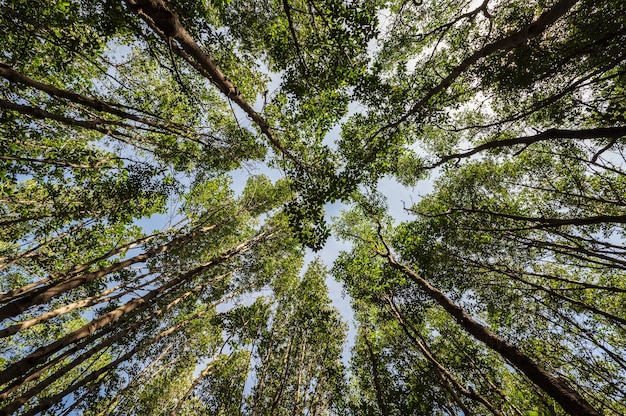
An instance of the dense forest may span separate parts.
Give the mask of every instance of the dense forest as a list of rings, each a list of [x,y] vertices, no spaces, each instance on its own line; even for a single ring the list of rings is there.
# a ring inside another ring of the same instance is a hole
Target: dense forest
[[[0,0],[0,415],[188,415],[313,416],[492,415],[496,416],[625,415],[626,405],[626,1],[613,0]],[[332,304],[327,282],[338,280],[352,308],[351,315]],[[310,256],[333,238],[346,245],[334,262]],[[385,183],[398,184],[405,205],[391,207]],[[330,206],[342,208],[336,217],[327,214]]]

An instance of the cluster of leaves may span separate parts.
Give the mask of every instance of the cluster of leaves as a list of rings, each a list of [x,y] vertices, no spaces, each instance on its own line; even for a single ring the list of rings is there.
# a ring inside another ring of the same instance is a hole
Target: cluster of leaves
[[[481,1],[249,0],[48,0],[36,2],[0,1],[0,338],[0,414],[108,414],[317,415],[486,414],[503,415],[626,414],[625,228],[626,6],[621,0]],[[353,246],[336,261],[333,271],[352,299],[357,333],[348,374],[341,360],[346,328],[327,295],[325,267],[316,260],[303,273],[305,246],[320,249],[332,231],[325,221],[324,204],[338,201],[354,204],[333,229]],[[387,214],[383,196],[372,191],[385,176],[408,186],[417,184],[434,172],[433,191],[407,210],[412,219],[399,225]],[[260,166],[281,173],[281,180],[250,174],[244,183],[231,182]],[[142,226],[149,219],[169,224],[151,233]]]
[[[353,407],[355,414],[623,414],[625,410],[624,263],[624,136],[622,87],[624,79],[624,5],[613,1],[475,2],[459,12],[457,2],[399,2],[390,7],[387,29],[369,76],[372,82],[358,91],[370,113],[355,115],[345,126],[339,148],[347,162],[347,170],[374,184],[382,175],[392,175],[404,184],[414,184],[437,167],[432,192],[406,211],[415,219],[393,226],[379,198],[356,198],[354,211],[343,215],[336,231],[354,244],[351,252],[342,254],[333,269],[353,298],[359,329],[351,365],[355,375]],[[552,375],[552,394],[529,369],[528,365]],[[576,408],[558,390],[578,399]]]

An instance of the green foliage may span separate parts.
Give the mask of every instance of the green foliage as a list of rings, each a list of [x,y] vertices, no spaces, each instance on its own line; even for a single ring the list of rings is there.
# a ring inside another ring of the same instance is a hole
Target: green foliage
[[[488,1],[268,0],[50,0],[37,2],[0,0],[0,338],[0,414],[248,415],[564,415],[563,387],[580,407],[569,413],[619,415],[626,413],[625,229],[626,9],[621,0]],[[347,327],[328,295],[326,266],[318,258],[305,267],[306,248],[321,249],[331,234],[350,243],[331,268],[353,305],[355,336],[350,358],[343,358]],[[414,188],[404,223],[392,218],[378,183],[384,178]],[[547,375],[549,389],[502,351],[518,353]],[[329,203],[351,205],[329,225],[325,209]]]

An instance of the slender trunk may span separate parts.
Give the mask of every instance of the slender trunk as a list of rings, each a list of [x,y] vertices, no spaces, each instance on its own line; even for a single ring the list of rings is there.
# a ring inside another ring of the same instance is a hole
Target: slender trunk
[[[0,99],[0,108],[16,111],[20,113],[31,117],[37,119],[58,121],[64,124],[91,130],[107,135],[118,135],[124,137],[131,137],[119,131],[114,130],[109,126],[127,127],[131,127],[121,122],[108,120],[99,118],[88,120],[80,120],[47,111],[41,108],[21,104],[17,104],[7,100]]]
[[[505,50],[513,49],[521,45],[527,41],[540,35],[560,18],[571,10],[578,0],[561,0],[542,14],[533,22],[520,30],[492,43],[486,45],[465,59],[451,71],[449,75],[433,88],[409,110],[409,112],[399,120],[386,126],[393,128],[408,119],[408,117],[417,113],[423,109],[433,97],[447,88],[464,72],[482,59],[494,53]]]
[[[273,341],[275,336],[275,332],[273,327],[271,336],[268,345],[270,345],[267,351],[267,353],[262,363],[263,364],[261,376],[257,377],[258,383],[256,394],[254,394],[254,400],[251,415],[256,416],[259,403],[259,398],[263,396],[264,384],[267,372],[267,368],[270,360],[273,354],[273,349],[272,351],[271,345]]]
[[[449,388],[447,380],[464,396],[472,400],[482,404],[495,416],[502,416],[502,413],[498,410],[484,397],[478,393],[467,389],[457,380],[455,376],[442,365],[436,358],[427,343],[422,339],[418,332],[411,323],[405,320],[401,312],[391,297],[387,297],[387,301],[391,309],[393,314],[405,333],[414,344],[418,347],[422,354],[433,366],[436,372]],[[468,411],[453,390],[449,390],[462,409],[465,415]]]
[[[302,378],[303,368],[306,350],[306,337],[304,334],[302,341],[302,346],[301,351],[298,368],[298,372],[296,388],[294,393],[295,395],[294,403],[294,407],[292,412],[292,416],[297,416],[301,398],[300,391],[302,382]]]
[[[6,385],[0,393],[0,401],[6,399],[8,395],[15,391],[29,382],[38,378],[47,371],[60,364],[66,359],[81,350],[95,341],[102,338],[116,329],[115,327],[110,326],[82,340],[71,348],[58,355],[41,367],[37,368],[33,367],[21,374],[19,378],[15,378],[12,382]],[[125,335],[128,330],[123,330]]]
[[[184,294],[171,302],[161,309],[157,310],[146,317],[136,322],[127,328],[115,334],[99,344],[84,352],[62,367],[56,370],[43,381],[23,393],[8,406],[4,409],[0,410],[0,413],[6,409],[9,414],[11,409],[18,409],[31,398],[42,392],[53,383],[71,370],[99,352],[111,346],[129,333],[140,328],[150,321],[168,311],[187,297],[194,291],[198,291],[214,281],[212,281]],[[184,322],[189,322],[202,316],[214,308],[221,303],[225,302],[228,299],[221,299],[210,306],[198,312]],[[46,366],[46,368],[42,369],[29,378],[27,382],[37,377],[47,370],[51,366]],[[9,394],[16,389],[19,385],[0,395],[0,400],[5,400]],[[226,276],[222,275],[220,278]]]
[[[160,287],[139,298],[137,298],[94,320],[77,330],[46,346],[38,349],[19,361],[10,365],[0,372],[0,384],[4,384],[28,370],[46,360],[49,356],[71,344],[93,333],[97,330],[113,322],[122,316],[136,309],[142,310],[149,306],[151,301],[169,289],[222,262],[227,260],[235,255],[246,251],[260,241],[268,237],[267,233],[263,232],[250,240],[235,247],[216,257],[203,265],[182,274]]]
[[[86,298],[76,302],[71,303],[33,318],[8,327],[4,329],[0,330],[0,338],[8,337],[33,326],[44,323],[57,316],[65,314],[77,309],[88,307],[118,299],[123,296],[127,295],[138,288],[132,288],[109,297],[104,297],[134,283],[147,275],[141,275],[130,281],[106,290],[94,296]],[[142,287],[152,283],[160,277],[158,277],[150,281],[143,283]]]
[[[39,369],[32,368],[4,388],[0,393],[0,400],[5,400],[8,395],[25,384],[37,378],[75,353],[79,351],[84,347],[94,341],[100,339],[120,326],[123,321],[118,321],[118,325],[109,327],[98,333],[85,338],[80,342],[56,357]],[[131,331],[144,325],[152,319],[160,315],[163,311],[167,311],[177,304],[181,302],[190,295],[217,281],[230,274],[230,272],[202,285],[199,285],[178,297],[166,305],[165,308],[157,310],[129,327],[113,335],[113,340],[109,339],[104,342],[113,342],[121,339]],[[101,343],[89,350],[85,355],[87,357],[91,356],[101,349],[105,345]],[[136,309],[133,313],[125,315],[124,321],[131,319],[139,313],[142,309]],[[56,370],[50,377],[58,378],[65,373],[60,370]],[[231,297],[227,297],[220,300],[217,304],[227,300]],[[80,363],[75,362],[74,366]],[[73,367],[68,367],[68,371]]]
[[[180,126],[165,123],[160,121],[156,121],[122,110],[123,106],[113,103],[106,102],[101,100],[54,87],[54,86],[37,81],[22,74],[10,67],[0,63],[0,76],[8,80],[13,83],[17,83],[31,87],[48,94],[53,97],[65,99],[77,104],[92,108],[98,111],[104,112],[156,128],[165,131],[180,134],[181,132]]]
[[[163,331],[151,339],[137,344],[134,348],[119,357],[110,363],[91,373],[76,383],[70,386],[58,393],[48,398],[42,400],[21,416],[32,416],[45,411],[68,395],[92,382],[96,381],[103,375],[115,369],[120,364],[126,361],[138,352],[153,344],[161,339],[166,337],[188,324],[190,322],[208,311],[208,308],[188,319]],[[4,408],[0,410],[0,415],[10,415],[23,405],[21,396]],[[39,390],[38,393],[44,390]]]
[[[32,294],[39,286],[61,278],[63,281],[72,276],[85,271],[90,267],[100,261],[105,260],[123,252],[130,250],[153,239],[158,236],[163,234],[163,231],[155,234],[137,239],[124,245],[108,251],[107,253],[80,265],[75,266],[68,271],[51,275],[47,277],[13,290],[0,294],[0,302],[7,302],[20,297],[29,296],[33,296],[36,294]]]
[[[572,226],[580,226],[601,224],[610,223],[622,224],[626,223],[626,215],[600,215],[588,217],[572,218],[556,218],[534,217],[529,217],[484,210],[465,208],[453,208],[443,214],[438,214],[435,216],[446,215],[453,212],[460,212],[486,215],[490,217],[498,217],[526,223],[532,223],[537,225],[524,226],[521,228],[508,228],[504,230],[498,229],[494,231],[515,231],[520,230],[543,229],[555,227]]]
[[[459,306],[450,300],[445,294],[434,287],[415,272],[403,264],[397,262],[391,253],[384,254],[390,266],[400,271],[420,287],[461,325],[468,333],[491,349],[497,352],[525,375],[535,384],[560,404],[565,411],[574,416],[602,416],[599,412],[595,409],[576,391],[571,388],[565,381],[550,374],[541,366],[514,346],[498,336],[490,330],[473,319]]]
[[[363,336],[364,341],[366,345],[370,362],[374,384],[376,396],[377,403],[382,416],[390,416],[389,410],[385,402],[383,395],[382,382],[381,384],[380,376],[378,370],[378,365],[379,363],[376,355],[368,338],[368,334],[367,329]]]
[[[190,397],[194,390],[202,380],[214,371],[213,368],[216,363],[216,361],[223,352],[223,351],[231,337],[229,337],[223,344],[219,351],[215,354],[206,366],[204,370],[193,381],[191,385],[183,395],[178,401],[174,408],[169,415],[174,416],[178,413],[180,409],[186,400]]]
[[[327,379],[321,376],[324,372],[326,368],[323,368],[320,373],[320,375],[316,377],[312,377],[311,379],[316,381],[315,387],[313,391],[309,396],[309,400],[305,397],[303,404],[303,409],[308,404],[309,407],[308,410],[309,415],[315,416],[319,413],[320,409],[324,409],[327,407],[325,402],[327,402],[323,399],[325,391],[324,389],[325,383]],[[317,362],[325,362],[328,356],[328,344],[326,344],[321,359]],[[319,393],[323,398],[317,398]],[[320,404],[318,407],[318,402]]]
[[[0,267],[0,271],[1,271],[21,260],[38,256],[37,251],[50,244],[76,231],[86,227],[95,220],[91,219],[82,222],[66,231],[58,234],[45,241],[40,243],[24,252],[9,258],[3,258]],[[5,297],[11,292],[7,292],[3,293],[0,293],[0,302],[10,300]]]
[[[168,42],[170,49],[184,59],[203,75],[227,97],[241,108],[259,128],[268,141],[286,157],[298,166],[304,168],[300,159],[287,150],[274,135],[269,125],[253,108],[242,95],[234,83],[230,81],[213,60],[202,50],[182,24],[177,15],[167,6],[163,0],[125,0],[128,7],[144,20],[164,41]],[[175,40],[181,45],[179,47],[171,40]]]
[[[584,327],[578,322],[562,312],[559,308],[556,308],[552,305],[546,303],[544,299],[537,299],[535,296],[534,299],[560,318],[560,322],[555,322],[547,317],[540,313],[536,313],[538,317],[540,317],[554,325],[557,324],[566,330],[563,325],[563,321],[575,328],[580,334],[597,348],[601,350],[613,360],[615,364],[622,368],[624,370],[626,370],[626,356],[623,357],[611,350],[594,336],[590,329]],[[597,334],[602,336],[602,331]],[[575,333],[573,330],[571,333]]]
[[[98,413],[97,416],[103,416],[107,414],[111,414],[112,410],[118,405],[122,396],[130,389],[134,387],[139,384],[144,375],[151,371],[154,366],[164,358],[166,354],[170,351],[175,342],[171,342],[168,346],[161,351],[161,353],[134,378],[127,383],[122,389],[118,391],[114,397],[110,399],[110,401],[103,410]]]
[[[288,342],[288,346],[283,357],[281,365],[282,369],[279,380],[279,386],[278,390],[274,396],[269,414],[273,415],[277,414],[277,409],[284,390],[286,384],[286,380],[290,367],[291,361],[289,358],[293,346],[293,342],[295,337],[291,337]]]
[[[77,169],[108,169],[108,167],[102,165],[106,162],[111,159],[101,159],[96,163],[92,165],[84,165],[67,162],[56,160],[41,158],[35,158],[12,156],[0,155],[0,160],[5,160],[19,162],[23,162],[27,163],[44,164],[62,167]]]
[[[214,360],[218,357],[214,357],[214,359],[210,362],[207,365],[197,378],[193,380],[192,384],[189,388],[184,394],[177,402],[173,410],[169,414],[170,416],[174,416],[177,414],[184,403],[191,395],[199,383],[207,376],[213,372],[213,367],[215,364]]]
[[[155,256],[169,251],[180,246],[196,237],[209,231],[222,224],[215,224],[200,229],[186,235],[176,238],[168,243],[154,248],[129,259],[119,262],[92,272],[87,272],[79,275],[75,275],[66,280],[37,289],[32,292],[26,297],[19,298],[7,304],[0,308],[0,322],[4,319],[13,317],[18,315],[30,307],[44,303],[56,296],[77,287],[91,282],[106,275],[122,270],[132,265],[143,262]],[[84,270],[85,266],[78,267]],[[119,252],[122,248],[114,250]]]
[[[61,369],[57,369],[54,373],[49,375],[50,379],[56,379],[60,377],[87,358],[91,356],[103,348],[121,339],[132,331],[139,328],[181,302],[190,295],[219,280],[230,274],[230,272],[202,285],[199,285],[170,302],[164,308],[157,310],[146,317],[136,322],[132,325],[113,335],[112,337],[93,347],[79,357],[74,359],[70,365],[67,365]],[[93,341],[101,338],[108,333],[114,330],[117,327],[110,327],[99,334],[87,338],[67,351],[55,358],[44,366],[37,370],[24,374],[21,379],[17,379],[3,390],[0,395],[0,400],[5,400],[9,394],[13,392],[24,384],[37,378],[53,367],[80,350]],[[233,295],[219,300],[212,305],[215,306],[226,301],[231,298]],[[126,319],[132,318],[133,315],[128,315]],[[24,396],[29,393],[23,393]]]
[[[570,139],[577,140],[605,138],[617,139],[626,135],[626,127],[612,127],[577,130],[550,129],[532,136],[519,137],[508,139],[490,141],[475,147],[468,151],[451,154],[443,156],[435,163],[426,168],[433,169],[451,160],[466,158],[485,150],[498,148],[515,146],[521,144],[528,146],[538,142],[557,139]]]
[[[466,360],[471,363],[474,369],[480,376],[489,386],[489,388],[496,392],[507,404],[509,406],[520,416],[523,416],[523,412],[512,403],[509,398],[500,387],[496,386],[486,373],[477,365],[473,358],[470,354],[466,353],[464,347],[456,343],[454,339],[450,339],[452,345],[459,351],[463,351]]]

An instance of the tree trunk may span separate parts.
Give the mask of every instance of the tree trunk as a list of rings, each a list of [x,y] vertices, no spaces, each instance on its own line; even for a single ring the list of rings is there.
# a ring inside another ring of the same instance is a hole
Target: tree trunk
[[[445,294],[434,287],[415,272],[403,264],[396,261],[392,255],[389,253],[385,255],[391,267],[399,270],[420,287],[434,300],[446,310],[468,333],[491,349],[497,352],[523,373],[535,384],[554,399],[565,411],[574,416],[602,416],[579,393],[574,390],[563,380],[555,377],[550,374],[538,364],[515,347],[473,319],[459,306],[450,300]]]
[[[261,240],[269,237],[267,233],[263,232],[252,239],[235,247],[216,257],[203,265],[185,273],[143,296],[135,299],[94,320],[75,331],[48,345],[40,348],[29,355],[0,372],[0,384],[6,383],[31,368],[46,360],[50,355],[83,338],[92,334],[97,330],[138,308],[143,309],[149,306],[151,300],[162,294],[167,290],[218,264],[229,259],[235,255],[246,251]]]
[[[91,282],[106,275],[122,270],[132,265],[143,262],[159,254],[165,253],[190,241],[194,238],[211,230],[222,224],[221,223],[200,228],[200,229],[186,235],[176,238],[168,243],[154,248],[136,256],[131,258],[94,271],[75,276],[61,282],[52,284],[35,290],[27,296],[16,300],[0,308],[0,322],[4,319],[16,316],[32,306],[45,303],[52,298],[58,295],[74,288]],[[113,251],[119,251],[122,249],[117,249]],[[84,270],[85,266],[79,268]]]
[[[384,400],[383,393],[382,385],[379,374],[378,369],[378,360],[369,341],[368,336],[367,330],[363,336],[363,338],[367,348],[368,354],[370,360],[370,364],[372,368],[372,373],[374,384],[376,396],[377,403],[382,416],[390,416],[389,410]]]
[[[472,400],[482,404],[495,416],[502,416],[502,413],[491,404],[485,397],[474,391],[467,390],[456,378],[453,374],[449,371],[436,359],[429,346],[423,339],[418,339],[417,337],[421,338],[418,331],[408,322],[404,318],[401,312],[391,297],[388,297],[387,299],[393,314],[407,336],[419,349],[424,357],[433,365],[435,371],[442,381],[447,389],[461,408],[465,415],[469,413],[456,393],[450,387],[450,383],[464,396]]]

